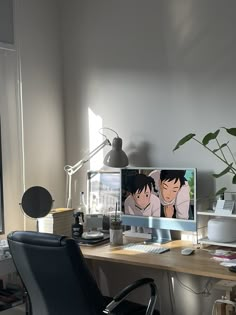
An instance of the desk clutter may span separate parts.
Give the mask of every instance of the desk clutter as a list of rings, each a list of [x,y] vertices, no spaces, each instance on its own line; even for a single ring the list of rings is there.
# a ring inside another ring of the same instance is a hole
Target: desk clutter
[[[74,219],[75,217],[75,222],[72,226],[72,238],[74,238],[78,244],[82,245],[93,246],[103,244],[109,242],[110,239],[109,230],[103,230],[103,215],[101,214],[96,214],[89,215],[91,214],[86,214],[85,216],[83,212],[78,211],[73,214]],[[84,224],[85,226],[85,231],[84,228]]]
[[[24,301],[24,291],[22,286],[19,282],[17,277],[15,271],[13,272],[8,270],[8,273],[4,274],[2,273],[0,280],[0,311],[6,310],[15,306],[23,303]],[[0,240],[0,260],[3,264],[5,260],[8,265],[8,262],[11,258],[11,256],[8,243],[6,239],[2,239],[4,240]],[[1,272],[5,268],[1,266]]]
[[[236,251],[232,251],[232,249],[218,249],[210,251],[211,256],[212,254],[212,259],[218,261],[219,261],[220,265],[224,266],[225,267],[230,267],[235,266],[236,268]]]
[[[7,240],[0,240],[0,260],[3,260],[11,257],[10,251],[9,250],[9,246]]]
[[[105,243],[108,243],[110,239],[110,235],[105,233],[101,233],[104,234],[100,237],[95,237],[97,236],[91,237],[86,236],[88,235],[83,235],[84,233],[88,233],[89,234],[90,232],[84,232],[82,235],[82,236],[75,239],[75,240],[79,245],[90,246],[94,246],[101,245]],[[92,232],[95,235],[96,232]]]

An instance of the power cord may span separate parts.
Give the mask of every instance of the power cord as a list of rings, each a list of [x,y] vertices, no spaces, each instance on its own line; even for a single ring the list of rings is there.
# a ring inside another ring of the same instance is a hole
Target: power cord
[[[198,292],[198,291],[193,290],[192,288],[185,284],[181,281],[176,273],[167,272],[168,287],[170,300],[171,309],[171,313],[172,315],[176,314],[176,305],[174,293],[174,280],[176,280],[182,288],[196,295],[202,295],[203,297],[207,297],[211,295],[212,283],[212,279],[210,278],[208,278],[202,290]]]
[[[172,277],[178,282],[181,287],[190,292],[196,295],[201,295],[205,297],[207,297],[211,295],[210,289],[211,290],[212,288],[212,279],[210,278],[207,280],[205,285],[202,291],[196,291],[182,282],[179,278],[177,274],[178,273],[173,273]]]

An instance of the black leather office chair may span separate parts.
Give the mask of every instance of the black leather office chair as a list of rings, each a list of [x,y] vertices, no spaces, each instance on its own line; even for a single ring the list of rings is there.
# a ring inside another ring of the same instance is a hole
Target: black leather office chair
[[[81,251],[75,240],[62,236],[44,233],[25,231],[16,231],[8,234],[8,241],[10,250],[14,263],[29,296],[30,314],[35,315],[88,315],[111,314],[121,315],[126,314],[145,315],[158,314],[160,313],[154,310],[157,297],[157,289],[153,279],[147,278],[140,279],[128,286],[112,299],[102,295],[86,264]],[[146,285],[150,286],[151,292],[149,302],[147,307],[123,299],[132,291],[137,288]]]

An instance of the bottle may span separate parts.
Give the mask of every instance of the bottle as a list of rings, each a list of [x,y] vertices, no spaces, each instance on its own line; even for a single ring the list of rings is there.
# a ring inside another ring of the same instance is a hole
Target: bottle
[[[83,223],[83,228],[86,229],[86,223],[87,225],[86,218],[87,210],[87,206],[85,202],[85,195],[83,191],[81,192],[80,193],[79,205],[78,207],[75,211],[74,214],[79,213],[84,213],[80,215],[82,217]]]
[[[72,238],[77,239],[81,237],[83,232],[83,225],[84,224],[80,223],[80,217],[82,218],[82,222],[84,222],[84,213],[82,212],[78,212],[74,213],[75,222],[76,223],[72,224]]]
[[[78,212],[83,212],[85,216],[87,210],[87,206],[85,202],[85,197],[84,192],[80,192],[80,201],[78,209]]]

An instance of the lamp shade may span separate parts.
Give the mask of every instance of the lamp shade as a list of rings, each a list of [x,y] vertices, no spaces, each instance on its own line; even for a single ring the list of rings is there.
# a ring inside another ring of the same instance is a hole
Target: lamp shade
[[[107,153],[104,159],[104,165],[111,167],[124,167],[128,165],[129,164],[127,155],[125,153],[122,149],[122,139],[118,137],[115,137],[112,142],[112,150]]]

